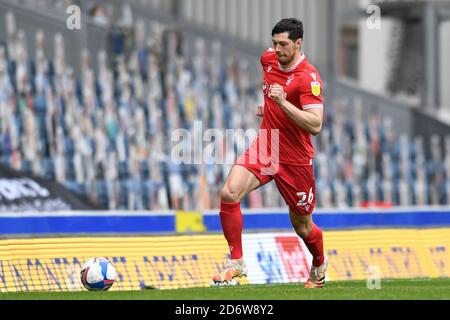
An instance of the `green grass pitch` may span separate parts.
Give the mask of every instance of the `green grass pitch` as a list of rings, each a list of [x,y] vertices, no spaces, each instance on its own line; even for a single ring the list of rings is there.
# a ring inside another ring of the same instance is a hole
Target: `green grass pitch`
[[[380,289],[368,289],[366,281],[329,281],[323,289],[304,289],[302,284],[271,284],[200,288],[165,290],[119,291],[93,292],[84,291],[80,292],[32,292],[0,293],[0,300],[18,299],[37,300],[134,300],[142,299],[149,300],[231,300],[305,300],[312,299],[317,300],[321,299],[332,300],[358,300],[379,299],[388,300],[405,299],[424,300],[431,299],[450,300],[450,279],[418,279],[382,280]]]

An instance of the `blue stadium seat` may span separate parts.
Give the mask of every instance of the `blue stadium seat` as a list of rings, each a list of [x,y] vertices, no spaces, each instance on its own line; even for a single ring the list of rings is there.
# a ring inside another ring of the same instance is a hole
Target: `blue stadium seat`
[[[22,163],[21,170],[27,173],[32,173],[32,162],[28,160],[22,160]]]
[[[141,161],[139,164],[139,166],[140,176],[142,180],[148,180],[150,177],[150,170],[147,162],[145,161]]]
[[[68,158],[72,158],[74,154],[75,149],[74,142],[72,138],[67,137],[65,138],[64,139],[64,155]]]
[[[79,183],[75,181],[70,181],[68,180],[64,182],[64,186],[68,189],[80,195],[85,196],[86,196],[86,189],[84,184]]]
[[[128,162],[126,161],[119,161],[118,166],[118,174],[119,180],[126,180],[130,177],[129,176]]]
[[[44,158],[43,160],[42,158],[41,167],[43,168],[45,176],[46,177],[50,179],[55,180],[55,171],[54,160],[51,158]]]
[[[98,204],[101,208],[106,209],[108,208],[108,201],[109,201],[107,189],[105,180],[97,180],[95,181],[96,185],[96,195],[98,202]]]
[[[130,208],[134,210],[139,210],[144,209],[143,196],[143,191],[142,180],[138,177],[130,177],[127,182],[128,190],[129,194],[132,194],[134,198],[134,204],[131,205],[134,207]]]
[[[143,191],[142,198],[144,206],[147,209],[151,209],[153,206],[155,199],[153,199],[154,192],[156,184],[151,180],[145,180],[143,183],[142,187]]]
[[[120,180],[119,185],[119,208],[122,209],[128,209],[128,186],[126,181],[124,180]]]
[[[70,181],[72,181],[76,180],[75,166],[74,161],[72,157],[68,158],[66,158],[66,179]]]

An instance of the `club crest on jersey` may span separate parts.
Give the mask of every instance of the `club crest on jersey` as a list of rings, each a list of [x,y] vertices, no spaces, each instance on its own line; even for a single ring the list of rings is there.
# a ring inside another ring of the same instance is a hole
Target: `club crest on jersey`
[[[295,76],[293,73],[291,76],[290,75],[286,82],[286,85],[290,85],[293,80],[294,80]]]
[[[320,82],[316,81],[312,82],[311,83],[311,91],[314,96],[319,96],[321,91],[321,89]]]

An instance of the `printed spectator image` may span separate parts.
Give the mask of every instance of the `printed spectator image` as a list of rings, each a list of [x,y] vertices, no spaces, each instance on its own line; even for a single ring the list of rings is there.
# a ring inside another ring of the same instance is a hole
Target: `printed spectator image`
[[[400,300],[450,300],[450,2],[442,0],[257,0],[0,0],[0,300],[33,299],[262,300],[357,299]],[[178,304],[167,309],[170,314],[216,316],[220,310],[202,309],[194,309]],[[284,312],[251,303],[240,311],[284,317]]]

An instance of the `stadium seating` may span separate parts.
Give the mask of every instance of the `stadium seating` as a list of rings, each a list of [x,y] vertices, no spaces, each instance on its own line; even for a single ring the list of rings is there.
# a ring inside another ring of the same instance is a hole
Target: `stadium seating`
[[[260,91],[249,84],[245,67],[231,60],[226,64],[218,65],[217,49],[207,53],[204,44],[199,38],[194,54],[178,57],[162,68],[157,62],[157,53],[151,48],[137,48],[128,58],[120,57],[112,66],[100,62],[98,73],[90,69],[88,61],[95,58],[84,53],[85,63],[81,78],[76,80],[60,54],[50,61],[43,51],[28,52],[22,37],[17,36],[0,49],[0,99],[0,161],[14,168],[56,180],[72,191],[85,195],[105,209],[183,209],[190,210],[216,208],[218,204],[218,193],[231,165],[211,163],[182,165],[171,162],[171,133],[176,128],[194,129],[196,121],[201,121],[204,129],[217,128],[223,131],[228,128],[258,128],[259,120],[254,114],[256,105],[263,100]],[[354,105],[344,103],[326,106],[326,120],[321,134],[314,139],[316,147],[315,169],[318,199],[317,207],[397,206],[450,204],[450,136],[443,137],[435,136],[429,142],[420,137],[397,136],[391,120],[375,113],[368,118],[362,118],[358,112],[352,112]],[[244,207],[278,207],[284,204],[273,183],[258,190],[242,202]],[[194,144],[191,151],[203,154],[202,144]],[[242,143],[238,141],[238,154],[243,151]],[[429,155],[425,152],[424,145],[431,145]],[[61,44],[54,52],[65,52]],[[103,53],[97,59],[103,61]]]

